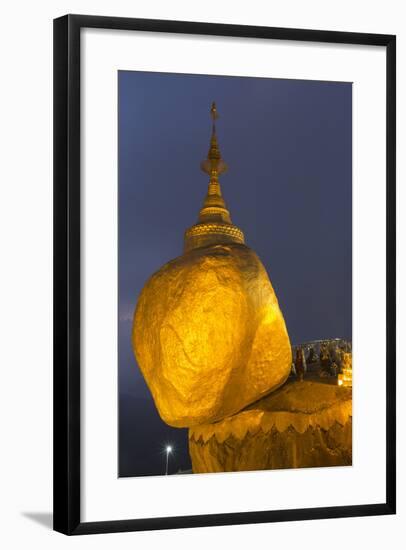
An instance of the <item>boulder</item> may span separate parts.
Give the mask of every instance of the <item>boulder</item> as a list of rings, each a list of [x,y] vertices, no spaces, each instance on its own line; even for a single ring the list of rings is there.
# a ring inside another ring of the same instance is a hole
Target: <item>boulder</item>
[[[257,255],[245,245],[231,243],[194,249],[166,264],[148,280],[140,295],[134,316],[133,331],[133,347],[137,361],[153,397],[161,418],[169,425],[177,427],[189,427],[220,420],[237,412],[282,385],[289,375],[292,360],[290,343],[284,320],[268,275]]]

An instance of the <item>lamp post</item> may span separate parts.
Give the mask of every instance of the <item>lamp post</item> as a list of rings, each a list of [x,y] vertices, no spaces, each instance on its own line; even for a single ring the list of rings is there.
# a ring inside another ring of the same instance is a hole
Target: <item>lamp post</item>
[[[168,445],[166,448],[166,466],[165,475],[168,475],[168,465],[169,455],[172,451],[172,447]]]

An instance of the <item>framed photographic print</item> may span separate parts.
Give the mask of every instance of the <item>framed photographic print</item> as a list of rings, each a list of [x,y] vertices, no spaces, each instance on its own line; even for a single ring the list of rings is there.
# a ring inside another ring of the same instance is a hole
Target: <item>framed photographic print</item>
[[[66,534],[78,534],[389,514],[395,513],[395,36],[384,35],[71,15],[54,20],[54,529]]]

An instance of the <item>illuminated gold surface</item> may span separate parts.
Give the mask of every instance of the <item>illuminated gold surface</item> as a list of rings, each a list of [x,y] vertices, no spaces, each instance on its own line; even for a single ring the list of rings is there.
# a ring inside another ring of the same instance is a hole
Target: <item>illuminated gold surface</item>
[[[343,359],[342,374],[338,374],[338,381],[339,385],[346,387],[352,387],[352,353],[347,352],[343,354]]]
[[[133,345],[138,363],[151,392],[160,415],[165,422],[175,427],[186,427],[216,421],[237,412],[279,386],[286,380],[291,368],[291,348],[284,320],[267,274],[257,255],[246,246],[234,243],[195,249],[165,265],[148,280],[140,296],[135,313],[133,329]]]
[[[258,470],[284,468],[314,467],[348,465],[352,464],[352,392],[350,388],[310,381],[298,382],[287,382],[282,388],[251,405],[242,411],[217,423],[200,425],[189,429],[189,448],[194,473]]]
[[[195,225],[186,230],[184,241],[185,241],[184,248],[185,252],[197,248],[220,243],[237,243],[244,244],[244,234],[238,227],[232,224],[230,213],[227,208],[222,194],[218,176],[223,173],[226,172],[228,168],[221,155],[216,133],[215,121],[218,117],[217,109],[214,101],[211,108],[211,114],[213,121],[212,132],[209,149],[207,157],[201,164],[201,169],[210,176],[207,194],[203,206],[200,211],[198,221]]]
[[[267,273],[255,253],[244,245],[244,236],[241,230],[232,223],[221,192],[218,176],[226,171],[227,167],[221,156],[216,134],[215,120],[219,117],[214,102],[211,109],[213,125],[208,156],[201,166],[210,177],[207,195],[197,223],[185,232],[185,254],[166,264],[148,280],[138,300],[133,325],[133,347],[138,363],[151,392],[160,415],[165,422],[176,427],[188,427],[221,419],[237,412],[279,386],[286,380],[291,368],[291,348],[284,320]]]

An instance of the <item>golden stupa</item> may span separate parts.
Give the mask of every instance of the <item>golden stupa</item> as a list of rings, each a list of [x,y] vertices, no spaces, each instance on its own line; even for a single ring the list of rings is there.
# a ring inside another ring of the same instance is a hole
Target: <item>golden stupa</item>
[[[216,134],[215,120],[218,118],[217,110],[214,101],[211,108],[211,115],[213,120],[212,133],[210,142],[210,146],[207,158],[201,164],[201,169],[210,176],[208,191],[203,206],[200,211],[199,216],[198,223],[190,228],[185,233],[185,241],[184,252],[194,249],[216,244],[235,243],[244,244],[244,234],[238,227],[232,224],[230,214],[226,206],[222,195],[218,176],[226,172],[228,168],[221,156]]]
[[[141,293],[135,310],[132,336],[134,353],[161,417],[167,424],[177,427],[189,427],[220,420],[241,410],[283,384],[289,375],[292,360],[290,343],[284,320],[268,275],[257,255],[245,245],[243,232],[233,224],[221,192],[218,176],[228,169],[221,156],[216,134],[215,122],[218,117],[214,102],[211,109],[213,122],[209,153],[200,168],[210,176],[207,194],[196,224],[185,231],[184,254],[169,262],[149,278]]]

